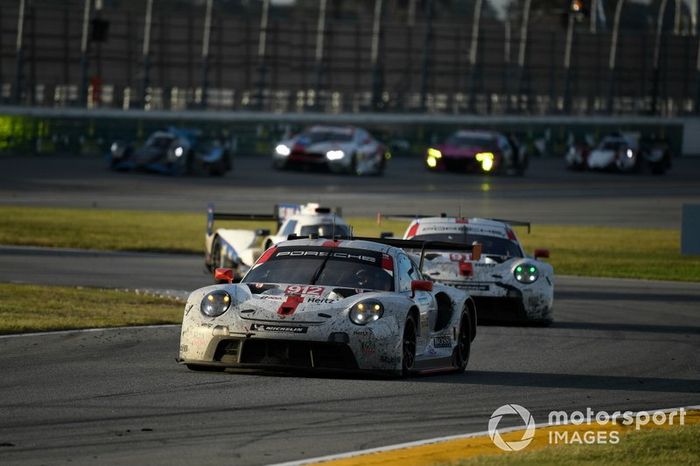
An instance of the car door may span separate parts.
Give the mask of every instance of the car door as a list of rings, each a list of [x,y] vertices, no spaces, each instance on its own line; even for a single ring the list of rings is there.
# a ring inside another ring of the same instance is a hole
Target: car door
[[[418,324],[420,331],[417,340],[417,352],[420,353],[430,340],[430,329],[434,327],[437,309],[437,304],[432,293],[424,291],[416,291],[412,299],[417,305],[419,310],[420,320]],[[400,253],[397,257],[398,283],[400,292],[410,297],[414,294],[411,289],[411,282],[414,280],[423,280],[415,263],[404,253]]]

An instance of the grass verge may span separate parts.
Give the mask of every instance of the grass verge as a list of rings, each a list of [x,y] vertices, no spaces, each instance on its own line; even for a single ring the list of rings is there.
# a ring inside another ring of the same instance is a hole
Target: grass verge
[[[100,289],[8,284],[0,284],[0,334],[89,328],[165,324],[180,324],[182,319],[183,305],[171,299],[137,294],[132,292]]]
[[[482,456],[451,463],[450,466],[463,466],[542,465],[597,465],[602,464],[631,465],[700,465],[700,423],[663,429],[654,429],[631,432],[620,437],[620,442],[616,445],[572,445],[548,447],[539,451],[511,453],[491,456]]]
[[[81,209],[60,209],[17,207],[0,207],[0,218],[6,219],[0,225],[0,244],[45,246],[108,250],[203,253],[205,213],[183,213]],[[685,257],[680,255],[680,235],[678,231],[665,229],[633,229],[627,228],[535,225],[529,235],[522,229],[518,229],[519,237],[530,254],[537,247],[548,248],[551,253],[550,261],[558,274],[611,277],[690,281],[700,281],[700,257]],[[378,226],[374,218],[348,218],[357,235],[375,236],[384,231],[390,231],[397,235],[402,235],[408,221],[384,221]],[[275,227],[257,222],[222,222],[216,224],[236,228],[248,228]]]

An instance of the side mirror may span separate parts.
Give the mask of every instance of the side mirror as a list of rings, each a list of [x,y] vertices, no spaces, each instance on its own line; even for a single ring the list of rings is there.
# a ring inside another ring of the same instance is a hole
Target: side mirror
[[[214,280],[216,284],[233,283],[234,277],[234,271],[230,268],[216,268],[214,272]]]
[[[534,254],[535,259],[544,258],[548,258],[550,257],[550,253],[548,249],[543,249],[537,248],[539,249],[535,249]]]
[[[387,238],[391,238],[394,236],[393,232],[381,232],[380,234],[380,238],[384,239]]]
[[[255,231],[255,235],[258,236],[269,236],[271,233],[270,229],[256,229]]]
[[[415,296],[415,291],[424,291],[431,292],[433,289],[433,282],[429,280],[412,280],[411,285],[412,295]]]

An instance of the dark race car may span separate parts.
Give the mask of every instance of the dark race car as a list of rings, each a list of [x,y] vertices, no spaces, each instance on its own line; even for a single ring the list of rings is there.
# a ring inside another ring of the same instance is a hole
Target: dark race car
[[[228,149],[219,140],[210,140],[203,138],[200,131],[176,128],[171,127],[165,130],[153,132],[142,146],[136,147],[131,143],[116,141],[111,145],[109,157],[110,168],[120,171],[139,170],[175,175],[199,173],[221,176],[231,169],[230,155]]]
[[[425,165],[427,169],[434,171],[447,171],[485,173],[504,173],[523,174],[528,164],[527,152],[516,141],[514,137],[509,137],[501,133],[493,131],[469,130],[461,130],[453,133],[442,143],[428,148],[425,157]]]

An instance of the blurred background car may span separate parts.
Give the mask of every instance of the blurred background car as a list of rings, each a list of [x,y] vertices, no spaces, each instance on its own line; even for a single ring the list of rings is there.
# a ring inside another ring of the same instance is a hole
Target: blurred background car
[[[200,130],[185,129],[170,127],[169,129],[153,132],[142,146],[137,147],[132,143],[121,141],[116,141],[111,144],[109,158],[111,168],[119,171],[140,170],[175,175],[199,173],[216,176],[220,176],[231,170],[232,166],[229,151],[220,140],[203,138]]]
[[[319,125],[309,127],[299,134],[292,137],[278,142],[275,146],[273,153],[273,166],[278,169],[286,169],[294,167],[315,167],[326,168],[335,173],[346,173],[356,175],[382,175],[389,155],[387,148],[367,131],[361,128],[350,126],[324,126]]]
[[[514,136],[507,136],[501,132],[474,130],[460,130],[451,134],[444,142],[428,148],[425,157],[425,165],[427,169],[438,171],[472,172],[481,173],[505,173],[522,175],[526,169],[528,164],[527,152],[516,140]]]
[[[651,136],[642,138],[638,133],[628,133],[614,132],[603,137],[596,146],[591,142],[592,138],[588,137],[582,142],[570,144],[566,153],[565,158],[567,168],[571,170],[586,170],[609,171],[623,173],[648,170],[655,174],[664,174],[671,166],[671,152],[668,140]]]

